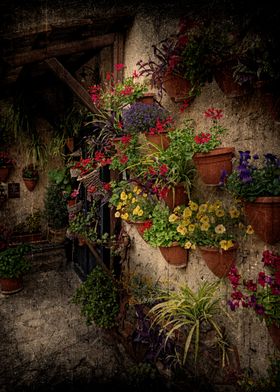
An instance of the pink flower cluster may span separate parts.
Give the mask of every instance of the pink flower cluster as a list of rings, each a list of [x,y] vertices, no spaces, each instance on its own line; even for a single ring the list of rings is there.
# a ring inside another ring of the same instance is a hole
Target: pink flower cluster
[[[162,120],[158,118],[156,121],[156,126],[150,128],[148,133],[151,135],[154,135],[163,133],[170,129],[172,125],[174,122],[173,118],[170,116],[166,117],[168,118]]]
[[[209,133],[205,133],[203,132],[199,134],[194,137],[194,141],[198,144],[203,144],[208,143],[211,139],[211,134]]]

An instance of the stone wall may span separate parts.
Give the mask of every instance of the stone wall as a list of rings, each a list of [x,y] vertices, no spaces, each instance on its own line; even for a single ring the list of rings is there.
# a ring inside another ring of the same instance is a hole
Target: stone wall
[[[203,112],[210,107],[221,108],[224,114],[223,123],[229,130],[228,134],[223,140],[223,146],[235,146],[236,152],[247,150],[260,154],[269,152],[279,154],[280,150],[279,138],[280,124],[274,121],[263,103],[263,99],[258,90],[252,95],[236,98],[228,98],[221,91],[214,80],[203,88],[200,96],[196,97],[194,101],[184,114],[178,117],[179,123],[187,116],[194,119],[202,130],[203,128]],[[162,257],[159,250],[151,247],[142,239],[134,227],[124,224],[132,240],[129,267],[131,271],[143,273],[153,278],[155,282],[159,280],[167,285],[178,285],[182,283],[189,285],[193,290],[200,283],[207,280],[212,281],[217,279],[207,267],[197,250],[190,253],[189,262],[186,268],[180,269],[170,266]],[[239,354],[241,367],[250,367],[257,375],[264,374],[269,363],[269,356],[277,354],[265,325],[260,323],[256,316],[248,311],[231,312],[231,319],[225,317],[223,321],[226,326],[231,343],[237,347]],[[127,75],[137,68],[136,64],[139,59],[147,60],[149,55],[152,56],[151,44],[155,44],[176,30],[178,19],[165,15],[142,14],[138,15],[133,26],[127,35],[125,51],[125,62]],[[280,248],[279,243],[274,246],[267,246],[253,234],[238,251],[238,267],[241,274],[245,273],[254,278],[261,267],[261,255],[263,250],[270,249],[279,252]],[[206,200],[210,197],[219,198],[225,198],[222,191],[205,186],[197,178],[192,197],[200,196]],[[174,104],[165,94],[161,103],[177,117],[179,104]],[[227,308],[226,301],[229,297],[231,288],[225,280],[221,289],[224,296],[225,309]]]

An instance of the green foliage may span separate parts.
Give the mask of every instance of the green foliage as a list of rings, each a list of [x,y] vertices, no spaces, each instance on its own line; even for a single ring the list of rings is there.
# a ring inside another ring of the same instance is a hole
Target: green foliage
[[[54,184],[59,188],[63,195],[65,199],[69,199],[72,190],[71,183],[71,179],[70,172],[68,167],[63,167],[65,168],[50,170],[48,174],[50,182]]]
[[[13,232],[16,233],[22,233],[30,234],[37,233],[41,231],[41,215],[42,217],[41,211],[37,211],[35,212],[30,214],[21,222],[15,226]]]
[[[44,203],[44,216],[46,219],[49,226],[54,229],[58,229],[65,228],[68,224],[68,213],[66,203],[64,198],[62,194],[61,187],[53,183],[50,183],[47,188],[46,191]]]
[[[90,241],[95,242],[98,238],[98,226],[100,218],[98,215],[98,209],[95,202],[91,207],[87,212],[81,211],[75,215],[73,219],[69,223],[69,229],[68,229],[71,234],[76,234]]]
[[[0,278],[17,278],[23,275],[24,273],[29,271],[31,267],[30,261],[28,260],[26,256],[30,251],[32,249],[30,245],[26,244],[22,244],[15,247],[12,247],[0,252]]]
[[[116,318],[119,312],[119,298],[118,291],[113,278],[106,273],[100,266],[96,266],[87,277],[85,282],[77,289],[75,294],[72,299],[73,303],[81,306],[81,313],[86,319],[86,324],[90,326],[93,322],[99,327],[106,328],[110,328],[116,325]]]
[[[156,324],[160,326],[162,331],[166,334],[166,342],[177,333],[181,333],[185,337],[184,348],[180,360],[184,365],[192,347],[194,351],[194,362],[197,363],[201,341],[204,332],[208,331],[209,329],[214,331],[216,338],[216,344],[221,350],[222,365],[226,364],[226,354],[227,344],[224,336],[223,329],[218,323],[217,318],[223,310],[220,303],[220,298],[217,292],[219,286],[218,282],[213,283],[205,282],[199,286],[197,292],[192,291],[187,285],[183,286],[177,291],[164,292],[155,299],[159,302],[150,309],[150,313],[152,318],[152,324]]]
[[[171,246],[174,242],[178,242],[183,247],[186,240],[185,236],[181,234],[176,230],[176,226],[172,224],[169,220],[170,212],[168,207],[161,204],[158,204],[154,209],[152,216],[152,226],[144,231],[143,237],[151,246],[156,247],[162,246],[163,247],[167,247]]]
[[[37,168],[35,166],[31,164],[23,168],[22,175],[23,178],[38,180],[39,178],[39,174]]]

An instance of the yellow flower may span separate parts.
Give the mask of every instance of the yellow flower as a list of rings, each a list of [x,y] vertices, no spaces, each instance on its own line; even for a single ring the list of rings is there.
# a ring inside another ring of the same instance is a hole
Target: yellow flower
[[[191,233],[194,232],[195,228],[195,225],[194,224],[190,224],[188,227],[188,231]]]
[[[138,212],[138,216],[143,216],[143,212],[144,213],[142,209],[141,208]]]
[[[116,212],[115,213],[115,217],[117,218],[121,216],[119,215],[121,215],[119,211],[118,211]]]
[[[223,209],[217,208],[215,211],[216,216],[219,217],[223,217],[225,214]]]
[[[231,218],[238,218],[240,214],[239,210],[234,206],[233,206],[229,208],[229,214]]]
[[[140,208],[140,207],[138,204],[133,210],[132,214],[134,215],[138,215]]]
[[[210,224],[208,223],[203,223],[200,227],[201,231],[208,231],[208,230],[210,226]]]
[[[135,197],[133,197],[131,201],[132,205],[133,204],[137,201]]]
[[[215,211],[216,207],[212,204],[211,203],[208,207],[208,211],[211,213]]]
[[[225,225],[220,224],[216,226],[215,229],[215,233],[218,234],[223,234],[226,230],[227,229],[223,226]]]
[[[186,207],[183,212],[183,217],[184,219],[189,218],[192,216],[192,210],[188,207]]]
[[[176,222],[178,220],[178,216],[174,214],[171,214],[169,217],[169,222],[172,223]]]
[[[128,199],[131,199],[132,197],[132,193],[129,193],[128,195]]]
[[[209,223],[209,217],[206,215],[205,215],[201,217],[200,220],[201,223]]]
[[[188,219],[183,219],[182,224],[183,222],[184,226],[188,226],[190,224],[190,220]]]
[[[208,207],[207,203],[203,203],[205,204],[201,204],[199,207],[199,213],[203,213],[202,214],[206,212],[207,211],[207,207]]]
[[[118,210],[120,210],[122,208],[123,204],[120,202],[119,202],[116,208]]]
[[[219,200],[218,200],[216,201],[215,201],[213,205],[215,209],[217,209],[221,208],[222,204],[223,203]]]
[[[193,211],[197,211],[198,209],[198,204],[192,201],[190,201],[189,204],[189,208]]]
[[[143,193],[142,197],[143,195],[143,198],[147,198],[148,194],[147,196],[147,193]]]
[[[177,229],[176,229],[178,233],[182,234],[180,235],[185,235],[187,233],[187,229],[186,227],[182,225],[178,225]]]
[[[230,248],[234,246],[233,241],[231,240],[223,240],[218,244],[220,244],[220,248],[224,250],[228,250]]]
[[[127,199],[127,195],[123,190],[120,195],[120,199],[122,200],[126,200]]]
[[[192,244],[191,249],[194,250],[196,249],[196,245],[194,244]]]
[[[189,241],[188,241],[184,244],[184,248],[186,249],[190,249],[192,247],[192,243]]]
[[[175,213],[180,212],[180,206],[176,206],[173,211]]]
[[[251,225],[248,225],[246,230],[246,234],[249,234],[250,235],[254,233],[254,230]]]
[[[122,214],[121,217],[123,220],[127,220],[129,216],[128,213],[124,213],[126,214]]]

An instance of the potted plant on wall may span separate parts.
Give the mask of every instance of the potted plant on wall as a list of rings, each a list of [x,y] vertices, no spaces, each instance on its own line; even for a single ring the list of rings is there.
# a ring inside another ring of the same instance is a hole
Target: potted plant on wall
[[[189,242],[185,231],[183,232],[174,225],[172,221],[172,216],[168,207],[160,204],[158,204],[154,209],[152,216],[152,226],[145,231],[143,237],[145,241],[153,247],[158,247],[162,255],[169,264],[176,267],[186,267],[188,262],[188,248],[184,245]]]
[[[38,170],[33,164],[29,164],[29,165],[23,168],[22,173],[22,177],[27,189],[32,192],[35,188],[39,179],[39,174]]]
[[[231,298],[228,302],[229,307],[233,311],[240,307],[246,309],[252,309],[260,320],[265,321],[270,335],[276,346],[280,351],[280,282],[279,277],[280,259],[279,255],[269,250],[265,250],[262,254],[263,267],[267,270],[260,271],[255,279],[243,279],[236,266],[232,266],[228,276],[232,286]]]
[[[27,257],[27,254],[30,252],[31,248],[28,244],[22,244],[15,247],[10,247],[5,250],[0,252],[0,278],[1,292],[4,294],[12,294],[18,292],[23,289],[23,280],[22,278],[25,273],[30,270],[31,266],[30,262]]]
[[[197,203],[193,201],[189,202],[188,206],[180,206],[174,209],[173,213],[170,217],[171,222],[180,233],[185,234],[185,247],[189,248],[198,246],[199,250],[209,269],[219,278],[226,276],[236,259],[239,240],[247,234],[253,234],[252,227],[245,227],[243,223],[243,218],[240,205],[234,204],[229,206],[223,205],[220,199],[212,202]]]
[[[199,175],[203,182],[207,185],[219,185],[221,182],[221,176],[225,173],[231,173],[232,169],[232,161],[235,149],[234,147],[221,147],[222,141],[221,137],[227,132],[227,129],[220,124],[219,120],[223,117],[222,110],[213,108],[208,108],[203,115],[212,121],[211,127],[207,130],[199,132],[196,131],[192,120],[190,119],[185,120],[185,132],[190,136],[191,149],[194,153],[193,160]]]
[[[276,155],[269,153],[265,154],[261,157],[257,154],[251,155],[250,151],[246,151],[239,151],[240,156],[232,173],[225,178],[225,187],[232,195],[241,199],[244,203],[245,214],[249,222],[258,236],[265,242],[269,244],[276,244],[280,239],[279,224],[280,226],[280,159]]]

